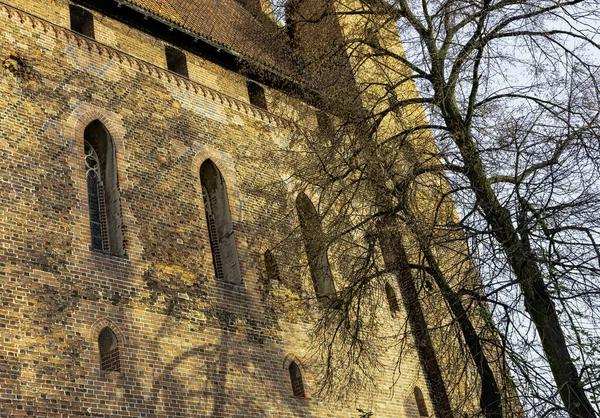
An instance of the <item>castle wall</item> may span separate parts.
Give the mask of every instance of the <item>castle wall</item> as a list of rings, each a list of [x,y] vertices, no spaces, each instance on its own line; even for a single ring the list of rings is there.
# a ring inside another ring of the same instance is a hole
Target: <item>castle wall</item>
[[[187,53],[190,81],[165,71],[163,43],[111,19],[95,14],[96,43],[64,29],[69,27],[67,2],[13,0],[0,4],[0,46],[3,76],[0,82],[0,326],[0,416],[95,417],[357,417],[356,407],[375,412],[375,417],[419,416],[411,394],[416,381],[424,389],[415,355],[408,353],[401,364],[400,377],[389,370],[380,374],[380,392],[371,395],[357,394],[358,403],[340,405],[310,396],[306,399],[293,397],[287,367],[293,358],[300,363],[308,393],[315,393],[317,367],[306,360],[310,309],[300,315],[293,304],[282,310],[283,296],[264,294],[262,253],[276,244],[279,234],[270,227],[280,221],[288,224],[291,210],[285,198],[271,202],[264,191],[281,183],[279,174],[269,162],[279,143],[285,143],[291,128],[286,122],[249,105],[243,77]],[[110,133],[115,145],[126,257],[119,257],[91,250],[83,138],[85,126],[99,119]],[[200,164],[209,157],[217,166],[226,181],[243,284],[237,285],[215,280],[199,177]],[[120,371],[101,371],[97,337],[106,325],[116,333],[119,344]],[[301,273],[283,278],[282,287],[307,286],[309,280]],[[282,259],[283,272],[292,271],[295,261]]]

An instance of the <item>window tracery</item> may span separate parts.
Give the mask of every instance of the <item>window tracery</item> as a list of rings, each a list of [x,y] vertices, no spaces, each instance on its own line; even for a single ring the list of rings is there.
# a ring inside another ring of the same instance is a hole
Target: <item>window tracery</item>
[[[108,251],[109,242],[108,241],[108,234],[106,222],[106,213],[105,200],[100,161],[96,151],[92,145],[85,141],[85,154],[86,174],[88,195],[89,211],[89,218],[91,234],[92,248],[104,251]]]

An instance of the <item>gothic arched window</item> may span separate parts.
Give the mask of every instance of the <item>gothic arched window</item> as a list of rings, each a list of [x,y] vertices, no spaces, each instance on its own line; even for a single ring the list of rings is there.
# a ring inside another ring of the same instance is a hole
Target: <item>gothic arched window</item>
[[[98,337],[98,343],[100,355],[100,369],[106,371],[120,371],[120,363],[118,343],[116,335],[109,327],[105,327],[100,333]]]
[[[289,366],[289,373],[292,386],[293,395],[296,397],[300,397],[302,398],[306,397],[304,385],[301,371],[299,367],[296,363],[292,361]]]
[[[216,278],[233,283],[241,283],[241,277],[230,210],[225,182],[219,170],[211,160],[207,160],[201,165],[200,174],[203,198],[214,269]]]
[[[423,417],[428,417],[429,415],[423,394],[419,387],[415,387],[414,390],[414,395],[418,410],[420,416]]]
[[[395,291],[394,290],[391,285],[387,282],[385,284],[385,291],[389,307],[392,317],[396,317],[395,316],[399,311],[399,307]]]
[[[84,132],[84,144],[86,171],[91,239],[91,248],[120,256],[125,254],[123,241],[121,211],[117,177],[116,158],[112,138],[102,123],[97,120],[88,125]]]
[[[323,233],[322,228],[321,220],[311,200],[303,193],[299,193],[296,200],[296,207],[302,232],[303,239],[315,292],[318,297],[331,295],[336,292],[331,270],[327,255],[327,250],[328,246]]]

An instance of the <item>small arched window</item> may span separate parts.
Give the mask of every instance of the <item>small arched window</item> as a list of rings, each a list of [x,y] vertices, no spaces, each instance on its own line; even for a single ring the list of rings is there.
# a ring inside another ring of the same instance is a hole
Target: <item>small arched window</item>
[[[373,53],[380,53],[382,48],[381,49],[381,44],[379,34],[380,31],[377,29],[381,29],[372,26],[366,27],[365,36],[365,41],[372,49]]]
[[[316,114],[317,120],[318,131],[321,136],[328,141],[331,141],[335,137],[336,133],[332,120],[328,114],[319,110]]]
[[[84,132],[84,146],[87,184],[91,238],[91,248],[120,256],[125,254],[123,238],[120,199],[118,186],[116,160],[114,146],[111,136],[102,123],[97,120],[88,125]]]
[[[200,172],[201,184],[206,218],[215,274],[216,278],[233,283],[241,283],[241,276],[238,259],[232,221],[225,182],[219,170],[211,160],[207,160],[201,165]]]
[[[270,250],[266,250],[264,254],[264,260],[268,283],[271,284],[275,281],[280,281],[280,276],[279,271],[276,260],[273,254]]]
[[[304,385],[301,371],[299,367],[296,363],[292,361],[289,366],[289,371],[293,394],[295,397],[299,397],[304,398],[306,397]]]
[[[321,297],[335,294],[336,291],[330,266],[328,259],[327,252],[328,245],[322,230],[322,224],[319,215],[310,199],[303,193],[299,193],[296,200],[296,205],[304,243],[316,296]]]
[[[419,416],[424,417],[428,417],[429,415],[423,394],[419,387],[415,387],[414,390],[414,395],[418,410],[419,414]]]
[[[118,341],[116,335],[109,327],[105,327],[100,333],[98,339],[98,343],[100,355],[100,369],[106,371],[120,371],[120,362],[118,345]]]
[[[389,307],[392,317],[395,317],[396,315],[399,311],[399,307],[395,291],[394,290],[391,285],[387,282],[385,284],[385,291]]]

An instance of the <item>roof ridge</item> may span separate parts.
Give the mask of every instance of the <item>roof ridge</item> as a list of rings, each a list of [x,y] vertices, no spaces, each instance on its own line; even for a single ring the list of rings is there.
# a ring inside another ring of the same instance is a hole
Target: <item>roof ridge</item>
[[[293,50],[282,36],[283,32],[265,13],[265,20],[260,19],[237,0],[203,0],[202,2],[194,0],[175,0],[167,3],[161,0],[123,0],[122,3],[145,12],[189,32],[193,36],[197,36],[205,39],[210,43],[229,49],[235,54],[274,68],[288,72],[292,71],[298,65],[292,58]],[[275,48],[289,49],[288,53],[277,53]],[[200,14],[191,13],[194,7],[199,8]],[[271,34],[268,39],[261,36],[266,33]],[[272,25],[266,23],[272,21]]]

